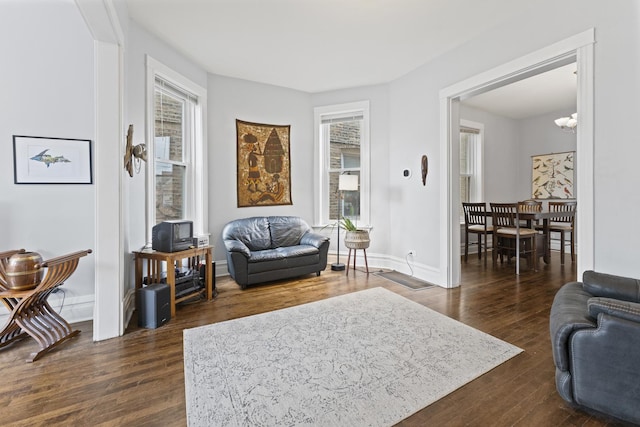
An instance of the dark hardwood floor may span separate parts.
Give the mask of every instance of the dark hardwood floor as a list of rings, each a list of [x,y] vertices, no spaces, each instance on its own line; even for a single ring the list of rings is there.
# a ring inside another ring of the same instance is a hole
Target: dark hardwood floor
[[[32,426],[39,425],[115,425],[182,426],[186,424],[182,348],[183,329],[274,310],[373,287],[381,286],[464,323],[522,348],[524,352],[405,420],[400,426],[513,426],[607,426],[620,425],[611,420],[570,408],[556,393],[548,327],[548,314],[554,294],[563,283],[576,279],[571,262],[561,267],[558,254],[553,253],[551,265],[545,265],[537,272],[524,271],[519,277],[515,276],[513,265],[485,266],[474,254],[462,268],[462,286],[454,289],[433,288],[414,291],[375,275],[351,270],[348,277],[342,272],[332,272],[328,267],[319,278],[312,274],[299,279],[241,290],[229,277],[217,278],[219,295],[214,301],[189,304],[178,308],[176,317],[159,329],[140,329],[134,317],[124,337],[93,343],[91,322],[74,325],[83,331],[80,336],[61,346],[34,363],[25,363],[26,356],[37,347],[30,337],[0,351],[0,391],[0,425]]]

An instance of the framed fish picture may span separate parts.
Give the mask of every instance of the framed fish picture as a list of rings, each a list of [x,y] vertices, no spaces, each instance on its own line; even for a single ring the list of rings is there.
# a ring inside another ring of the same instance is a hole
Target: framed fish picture
[[[14,171],[14,184],[92,184],[92,165],[91,140],[32,136],[13,135]]]
[[[575,199],[574,182],[574,165],[575,151],[568,152],[556,153],[532,156],[532,197],[535,199]]]

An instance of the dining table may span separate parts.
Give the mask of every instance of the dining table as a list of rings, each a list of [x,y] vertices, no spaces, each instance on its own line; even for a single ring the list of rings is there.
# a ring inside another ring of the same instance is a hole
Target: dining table
[[[538,212],[518,212],[518,216],[519,220],[527,221],[529,223],[542,220],[543,228],[543,259],[546,264],[549,264],[551,260],[550,229],[551,221],[555,218],[563,217],[564,218],[573,218],[575,215],[575,211],[571,212],[555,212],[547,210],[543,210]],[[486,210],[486,217],[492,217],[492,213],[491,210]],[[519,259],[517,259],[516,274],[519,274]]]
[[[564,218],[572,218],[575,216],[575,212],[554,212],[546,210],[538,212],[519,212],[518,215],[520,220],[532,221],[536,221],[542,220],[544,241],[543,248],[544,252],[543,259],[546,264],[550,264],[550,224],[553,218],[563,217]]]

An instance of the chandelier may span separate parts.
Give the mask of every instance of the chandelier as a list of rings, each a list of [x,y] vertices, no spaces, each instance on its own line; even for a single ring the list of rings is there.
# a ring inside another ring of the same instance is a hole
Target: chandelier
[[[555,124],[565,131],[568,131],[574,133],[578,123],[577,120],[577,113],[573,113],[570,117],[562,117],[555,120]]]

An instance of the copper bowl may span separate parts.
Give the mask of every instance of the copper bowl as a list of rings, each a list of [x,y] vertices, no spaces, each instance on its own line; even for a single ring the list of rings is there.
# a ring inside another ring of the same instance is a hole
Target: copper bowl
[[[39,253],[33,252],[25,252],[12,255],[8,260],[5,270],[8,289],[21,291],[33,289],[38,286],[44,276],[44,271],[41,265],[43,260]]]

